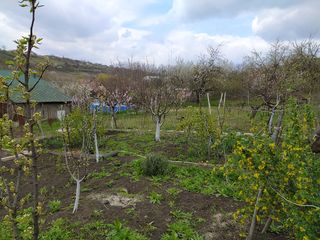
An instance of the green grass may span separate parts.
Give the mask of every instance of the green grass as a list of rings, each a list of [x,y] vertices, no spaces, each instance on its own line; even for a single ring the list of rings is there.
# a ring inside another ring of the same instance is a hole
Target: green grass
[[[150,113],[134,111],[128,111],[126,112],[120,112],[116,114],[118,129],[124,129],[129,130],[131,129],[143,131],[150,131],[153,140],[155,128],[155,124]],[[246,106],[242,108],[235,103],[231,106],[227,106],[225,110],[225,127],[239,131],[249,131],[251,125],[250,114],[250,108]],[[192,111],[199,111],[198,106],[191,106],[188,104],[190,106],[181,108],[177,112],[174,110],[170,111],[167,115],[164,123],[161,129],[163,133],[168,130],[177,130],[182,118],[186,118]],[[107,129],[111,129],[111,115],[107,113],[100,113],[98,116],[98,125],[101,133],[105,133]],[[41,126],[46,136],[51,135],[57,135],[57,130],[61,127],[60,121],[56,120],[50,124],[46,121],[42,122]],[[212,119],[218,119],[218,113],[216,105],[216,102],[212,101]],[[260,117],[267,121],[269,115],[264,113],[259,113]],[[36,133],[41,136],[40,128],[36,127],[35,128]],[[203,105],[202,111],[208,112],[208,108]]]
[[[101,179],[111,176],[111,173],[106,170],[107,169],[102,168],[101,171],[97,172],[97,171],[89,173],[87,177],[89,179]]]
[[[129,111],[116,114],[118,129],[136,129],[153,132],[155,129],[155,124],[150,113]],[[245,131],[249,130],[250,126],[250,109],[247,107],[240,107],[236,106],[228,107],[227,105],[225,113],[225,125],[232,128]],[[163,130],[176,130],[181,120],[181,118],[186,117],[189,113],[190,108],[193,109],[190,111],[199,111],[199,107],[193,106],[195,107],[185,107],[181,109],[179,109],[177,113],[175,110],[170,111],[167,115],[164,123],[161,129]],[[100,120],[104,124],[104,128],[111,128],[111,117],[109,113],[99,114]],[[212,106],[212,114],[214,119],[218,119],[218,114],[217,107]],[[203,107],[201,111],[208,111],[208,107]]]
[[[106,239],[121,240],[147,240],[147,238],[139,233],[125,226],[119,221],[115,221],[113,224],[109,224],[110,231],[107,234]]]
[[[194,228],[195,228],[196,223],[191,219],[193,218],[192,213],[186,212],[184,212],[180,210],[176,210],[171,212],[172,217],[173,215],[174,221],[169,224],[167,232],[163,234],[161,240],[174,240],[178,239],[191,240],[203,240],[204,238],[197,233]]]
[[[231,183],[227,183],[223,177],[224,176],[219,176],[211,170],[207,169],[203,169],[196,167],[174,167],[175,170],[173,174],[173,179],[175,179],[177,185],[184,189],[188,191],[200,193],[207,195],[219,195],[233,197],[237,197],[234,195],[235,186]]]
[[[61,122],[58,120],[53,120],[49,125],[48,121],[44,121],[40,123],[40,125],[46,137],[47,136],[52,136],[57,135],[57,131],[61,126]],[[39,136],[41,136],[41,131],[38,125],[36,125],[34,129],[35,129],[35,133]]]

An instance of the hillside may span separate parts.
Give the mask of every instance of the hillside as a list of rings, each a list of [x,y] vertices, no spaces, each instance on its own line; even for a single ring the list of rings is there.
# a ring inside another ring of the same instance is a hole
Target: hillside
[[[62,57],[52,56],[44,56],[33,54],[32,60],[32,64],[34,65],[42,61],[45,61],[48,57],[50,65],[44,77],[44,78],[60,88],[66,92],[68,92],[68,88],[70,87],[70,84],[75,84],[84,81],[94,79],[97,74],[102,73],[108,73],[112,72],[112,67],[100,64],[92,63],[87,61],[83,61],[66,58]],[[13,51],[0,50],[0,69],[7,69],[6,61],[13,59],[14,55]]]
[[[33,64],[35,64],[44,60],[49,57],[50,65],[49,71],[55,71],[64,72],[71,73],[69,72],[77,73],[81,72],[90,73],[97,74],[95,73],[109,72],[107,71],[111,68],[105,65],[93,63],[87,61],[83,61],[66,58],[62,57],[52,56],[43,56],[35,54],[33,54]],[[6,66],[5,62],[8,60],[12,60],[13,58],[13,51],[0,50],[0,67],[2,68],[6,68]]]

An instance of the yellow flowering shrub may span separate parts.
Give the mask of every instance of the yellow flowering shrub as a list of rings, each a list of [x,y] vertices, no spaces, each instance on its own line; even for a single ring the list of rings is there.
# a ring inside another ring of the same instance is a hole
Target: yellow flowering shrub
[[[276,145],[267,133],[259,133],[252,136],[244,136],[239,139],[233,152],[224,168],[224,172],[226,176],[232,176],[238,187],[239,185],[238,197],[246,202],[246,206],[235,213],[234,217],[240,219],[240,222],[245,223],[251,218],[255,206],[258,189],[262,190],[261,197],[257,206],[258,213],[257,218],[257,222],[262,225],[266,222],[267,218],[271,217],[274,226],[280,226],[297,239],[320,239],[320,156],[312,153],[310,146],[310,138],[311,134],[314,129],[314,117],[310,105],[300,106],[292,100],[286,108],[286,113],[283,125],[281,141]]]

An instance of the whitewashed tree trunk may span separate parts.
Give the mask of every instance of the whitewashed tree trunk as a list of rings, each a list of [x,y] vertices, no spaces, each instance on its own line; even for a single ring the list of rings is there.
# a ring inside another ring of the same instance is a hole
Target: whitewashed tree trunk
[[[98,144],[97,133],[96,118],[95,109],[94,112],[94,141],[95,147],[96,161],[98,164],[99,160],[99,155],[100,157],[99,152]]]
[[[273,120],[275,113],[275,108],[273,108],[268,122],[268,131],[271,136],[273,132],[273,128],[272,130],[273,126]]]
[[[66,130],[62,130],[67,134],[67,136],[63,135],[64,147],[64,153],[65,157],[66,167],[69,173],[72,178],[76,183],[76,193],[73,210],[73,215],[76,211],[77,212],[79,204],[80,198],[80,185],[86,176],[86,173],[82,173],[83,177],[81,179],[81,173],[80,168],[82,167],[86,167],[88,162],[89,157],[89,153],[87,152],[88,148],[88,146],[86,147],[87,142],[86,141],[90,138],[92,138],[88,132],[83,132],[82,141],[82,146],[80,156],[78,160],[74,155],[73,157],[73,155],[69,148],[70,138],[70,129],[68,123],[66,126]],[[86,121],[84,119],[83,124],[81,129],[84,130],[88,130],[88,126]],[[72,161],[72,165],[70,162],[71,161]],[[71,165],[71,169],[70,167],[70,163]]]
[[[41,133],[42,138],[45,138],[45,135],[40,122],[38,122],[38,126]]]
[[[276,103],[273,107],[271,111],[271,113],[268,123],[268,130],[270,135],[273,135],[273,121],[275,113],[275,112],[277,108],[280,103],[280,98],[278,94],[277,97]]]
[[[209,114],[211,115],[212,114],[211,107],[210,99],[210,95],[211,94],[207,93],[207,98],[208,104]]]
[[[97,134],[95,130],[94,137],[95,150],[96,156],[96,162],[98,163],[99,162],[99,158],[100,154],[99,153],[98,143]]]
[[[207,151],[208,155],[207,157],[209,161],[211,158],[211,153],[212,137],[210,133],[208,140],[208,144],[207,148],[208,146]],[[210,98],[210,94],[208,93],[207,93],[207,98],[208,104],[209,114],[211,117],[212,113],[211,108]],[[207,130],[209,131],[209,126],[207,126]]]
[[[82,180],[83,179],[78,180],[80,179],[75,179],[76,181],[76,196],[74,204],[73,213],[74,214],[78,209],[80,197],[80,184]]]
[[[160,130],[161,126],[160,117],[158,116],[156,116],[156,126],[155,137],[155,141],[158,141],[156,142],[160,141]]]

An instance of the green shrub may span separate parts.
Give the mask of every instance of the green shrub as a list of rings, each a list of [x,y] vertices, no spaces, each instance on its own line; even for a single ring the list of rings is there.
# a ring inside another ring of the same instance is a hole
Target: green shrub
[[[4,219],[0,221],[0,240],[9,240],[13,238],[12,235],[12,229],[9,222],[7,218],[4,218]]]
[[[68,230],[65,229],[66,221],[60,218],[58,219],[52,223],[51,227],[39,238],[42,240],[67,240],[72,239],[71,234]]]
[[[49,211],[52,213],[58,212],[60,210],[61,206],[61,201],[59,200],[55,200],[51,201],[48,203]]]
[[[264,224],[270,217],[277,231],[280,230],[286,231],[293,235],[295,239],[305,240],[310,239],[320,239],[320,214],[319,207],[320,197],[319,193],[320,185],[320,166],[319,157],[312,152],[308,143],[310,138],[311,133],[315,128],[316,124],[314,114],[310,105],[301,105],[295,100],[291,99],[285,107],[285,114],[282,129],[281,141],[275,142],[271,139],[267,133],[261,134],[260,128],[253,128],[254,135],[246,135],[236,143],[233,153],[229,156],[228,161],[221,170],[227,177],[231,175],[228,181],[233,180],[236,186],[235,191],[239,198],[247,203],[240,208],[234,215],[244,226],[252,217],[253,212],[257,213],[256,219],[259,224]],[[258,193],[262,193],[257,204],[256,202]],[[234,179],[237,174],[238,178]]]
[[[20,211],[18,211],[17,221],[21,239],[26,240],[32,239],[33,230],[32,225],[33,227],[32,214],[32,209],[30,206],[29,208],[23,209]]]
[[[105,221],[97,220],[99,221],[90,222],[86,224],[82,225],[84,224],[80,222],[75,223],[78,225],[74,225],[73,223],[72,229],[79,229],[80,227],[80,231],[77,231],[77,239],[90,240],[88,239],[96,240],[101,239],[105,239],[105,234],[108,228],[107,223],[103,222]]]
[[[141,165],[142,169],[144,175],[149,176],[163,175],[167,173],[168,167],[168,160],[160,156],[156,155],[149,155],[142,163]]]
[[[16,221],[17,219],[19,233],[20,235],[20,239],[25,240],[33,239],[32,238],[33,231],[32,226],[32,210],[31,208],[27,208],[22,210],[18,211],[18,215]],[[0,240],[9,240],[13,239],[12,232],[13,232],[12,225],[11,220],[10,222],[9,216],[5,216],[4,218],[0,220]]]
[[[89,113],[84,113],[81,109],[77,108],[75,108],[71,113],[67,115],[61,127],[65,129],[69,128],[70,135],[70,139],[68,139],[68,143],[70,148],[78,148],[82,146],[83,136],[83,135],[87,136],[92,135],[92,131],[93,125],[92,117]],[[89,150],[92,151],[93,149],[93,142],[91,138],[88,143],[86,143]]]
[[[53,138],[48,138],[40,140],[40,143],[43,144],[44,147],[48,149],[59,149],[63,148],[63,140],[62,142],[61,138],[55,137],[51,137]]]

